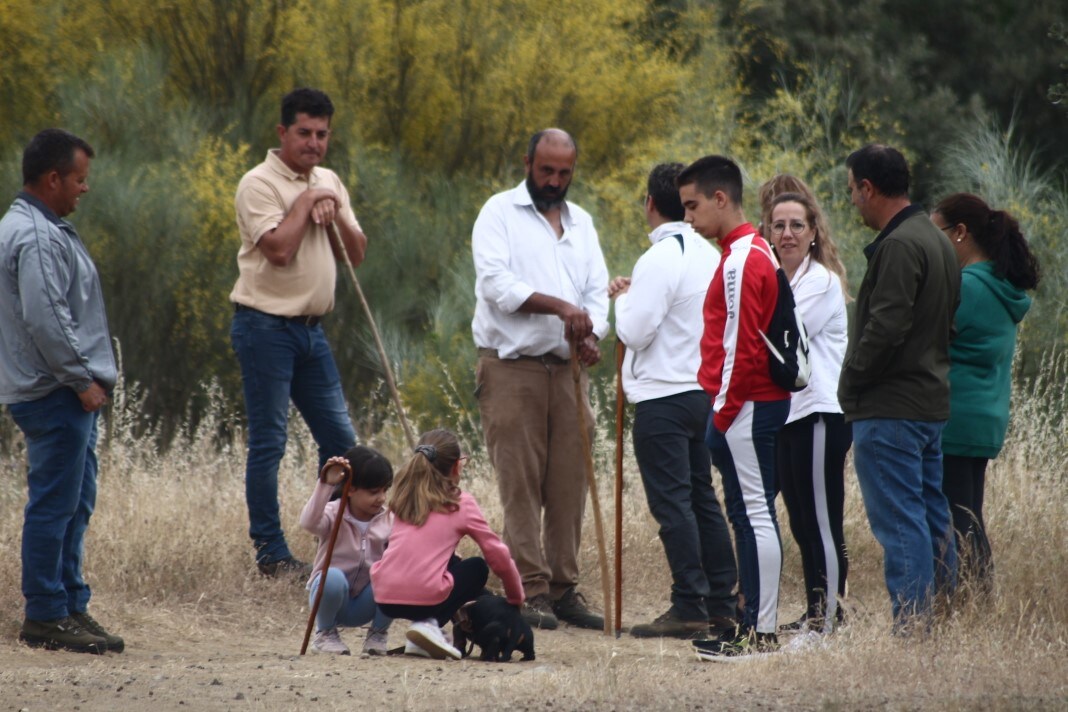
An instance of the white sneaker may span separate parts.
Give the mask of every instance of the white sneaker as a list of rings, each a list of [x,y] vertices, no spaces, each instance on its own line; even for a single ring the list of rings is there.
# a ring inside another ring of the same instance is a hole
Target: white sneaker
[[[460,651],[447,642],[441,629],[435,620],[429,619],[425,621],[413,622],[406,633],[406,639],[423,650],[435,659],[443,659],[450,658],[458,660],[462,657]]]
[[[386,655],[388,648],[388,628],[379,630],[372,627],[368,629],[362,650],[363,656],[369,656]]]
[[[314,652],[344,655],[350,655],[350,650],[341,639],[337,628],[333,627],[328,629],[317,631],[313,637],[312,648]]]
[[[431,657],[430,653],[420,647],[409,639],[405,644],[404,650],[404,654],[414,656],[427,658]]]
[[[827,641],[826,636],[815,631],[809,630],[798,634],[782,646],[781,650],[788,653],[805,651],[810,650],[827,647]]]

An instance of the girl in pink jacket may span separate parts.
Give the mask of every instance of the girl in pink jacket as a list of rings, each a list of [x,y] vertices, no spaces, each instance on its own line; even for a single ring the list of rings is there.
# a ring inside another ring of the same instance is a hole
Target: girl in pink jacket
[[[370,566],[381,558],[391,532],[393,517],[385,508],[387,493],[393,481],[393,468],[386,458],[372,448],[357,446],[347,451],[344,457],[331,457],[323,467],[315,489],[300,516],[300,526],[318,537],[319,543],[311,578],[308,582],[309,606],[313,606],[322,578],[322,569],[331,532],[340,508],[340,499],[331,500],[343,480],[345,466],[351,468],[353,478],[333,552],[320,605],[316,615],[316,632],[312,642],[312,651],[348,655],[349,650],[340,637],[337,626],[361,626],[371,623],[363,647],[364,655],[386,654],[390,619],[378,609],[370,582]]]
[[[381,560],[372,565],[371,578],[379,606],[386,615],[413,621],[406,634],[406,653],[442,659],[461,659],[461,653],[448,641],[442,628],[463,604],[476,598],[484,589],[490,568],[500,577],[509,603],[519,607],[525,599],[520,575],[507,547],[489,527],[475,499],[459,489],[458,482],[467,456],[462,455],[457,436],[444,428],[422,434],[412,459],[398,472],[389,507],[396,518],[389,545]],[[469,536],[478,544],[485,558],[473,557],[462,560],[454,553],[463,536]]]

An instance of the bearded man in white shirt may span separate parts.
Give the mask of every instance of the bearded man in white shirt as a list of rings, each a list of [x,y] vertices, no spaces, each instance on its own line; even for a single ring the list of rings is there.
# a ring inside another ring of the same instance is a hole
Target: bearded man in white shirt
[[[572,343],[582,364],[589,367],[601,360],[597,341],[608,332],[607,269],[590,214],[565,199],[577,158],[577,145],[571,136],[559,129],[547,129],[532,136],[524,160],[526,181],[487,200],[474,226],[472,242],[476,279],[476,308],[471,330],[479,353],[475,385],[487,449],[497,475],[504,516],[504,538],[521,573],[527,599],[521,612],[530,625],[553,630],[560,620],[591,629],[603,629],[603,617],[591,612],[577,589],[580,534],[586,496],[585,453],[579,425],[578,408],[585,408],[585,422],[592,442],[594,416],[588,400],[588,382],[584,371],[581,382],[584,402],[577,404],[570,363]]]
[[[648,176],[645,209],[652,246],[638,259],[631,277],[617,277],[611,281],[608,295],[616,301],[616,332],[628,348],[623,365],[623,386],[629,402],[636,404],[633,432],[634,448],[651,513],[659,525],[659,533],[672,575],[671,608],[651,622],[630,628],[635,637],[701,638],[731,630],[736,623],[737,568],[728,528],[712,483],[710,454],[705,442],[712,400],[698,382],[703,303],[719,259],[719,252],[682,220],[685,213],[674,181],[685,165],[668,163],[656,166]]]

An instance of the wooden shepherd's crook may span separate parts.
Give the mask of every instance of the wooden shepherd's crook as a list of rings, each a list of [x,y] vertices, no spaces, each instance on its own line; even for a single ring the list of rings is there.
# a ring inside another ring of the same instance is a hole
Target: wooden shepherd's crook
[[[335,242],[347,268],[358,297],[369,323],[395,407],[410,448],[415,448],[415,439],[402,406],[390,363],[368,303],[365,297],[346,249],[335,224],[331,222],[327,226],[328,231]]]
[[[578,423],[584,447],[587,481],[593,508],[602,584],[602,591],[605,611],[604,620],[604,633],[608,636],[612,636],[611,599],[608,564],[603,526],[594,468],[591,444],[586,419],[583,394],[581,384],[581,365],[578,358],[576,343],[572,342],[570,359],[575,391]]]
[[[616,424],[615,483],[614,495],[615,519],[614,558],[615,578],[614,620],[615,636],[619,638],[622,632],[622,552],[623,530],[622,495],[623,485],[623,465],[624,447],[623,434],[626,400],[622,383],[622,369],[626,348],[624,343],[617,338],[616,349],[616,386],[617,390],[616,409]]]
[[[326,578],[341,523],[343,519],[352,480],[352,472],[350,466],[346,465],[335,465],[343,468],[345,472],[343,482],[343,486],[337,515],[333,524],[325,556],[320,572],[319,586],[309,616],[304,637],[300,651],[300,655],[305,655],[316,617],[326,585]]]

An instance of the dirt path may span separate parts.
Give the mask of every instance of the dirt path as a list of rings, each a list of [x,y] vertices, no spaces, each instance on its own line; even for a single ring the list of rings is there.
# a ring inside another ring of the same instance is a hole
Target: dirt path
[[[880,633],[871,639],[860,625],[839,634],[825,647],[732,664],[698,662],[684,641],[612,639],[595,632],[566,628],[536,633],[537,661],[500,664],[470,660],[442,662],[408,657],[369,658],[297,654],[303,633],[302,623],[280,625],[271,615],[262,626],[189,620],[188,615],[155,612],[123,621],[127,652],[100,656],[32,650],[16,643],[17,625],[9,620],[0,633],[0,710],[62,710],[66,711],[275,710],[611,710],[942,709],[1059,709],[1067,701],[1064,682],[1039,691],[987,679],[986,662],[957,658],[938,645],[931,650],[892,640]],[[357,652],[362,642],[363,630],[344,630],[343,638]],[[391,632],[391,646],[403,643],[403,625],[397,622]],[[1047,660],[1053,677],[1063,673],[1063,664]]]

